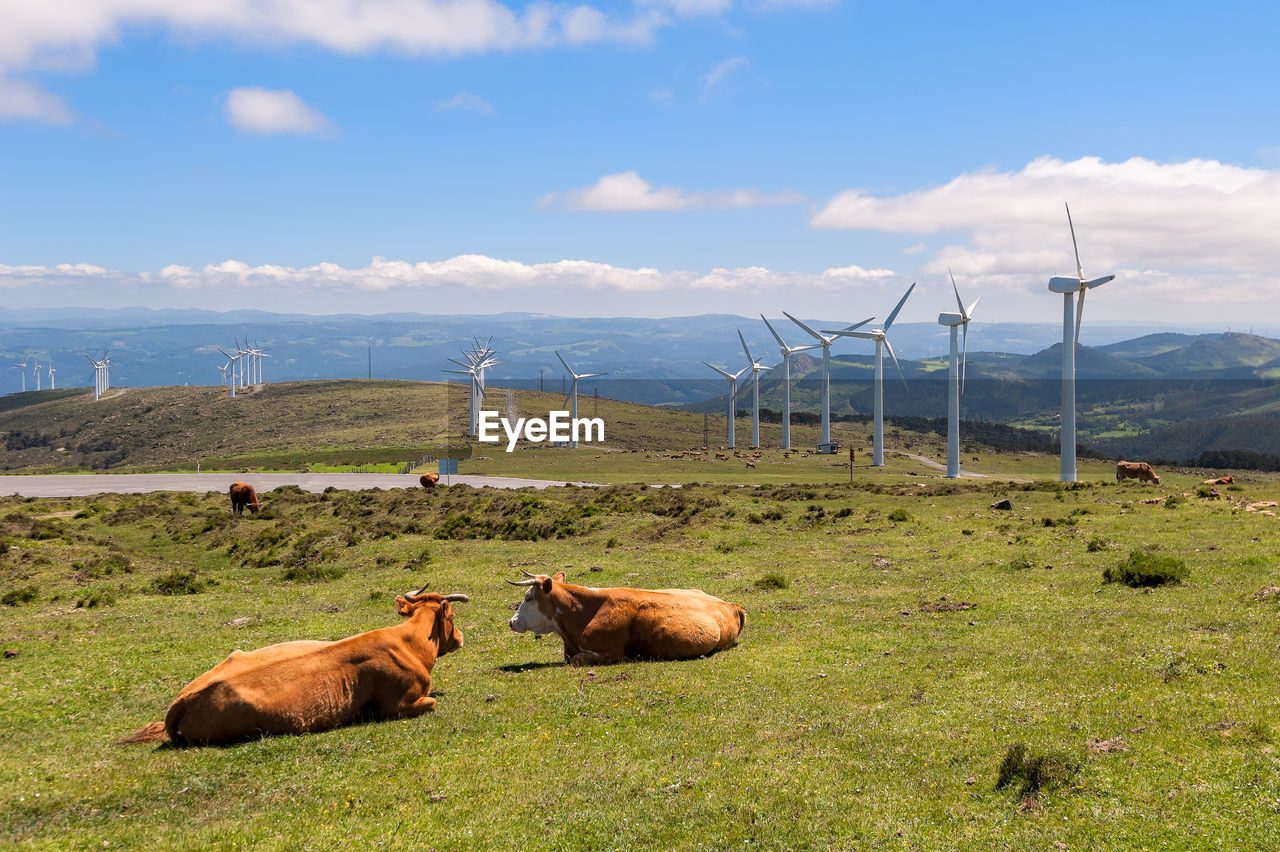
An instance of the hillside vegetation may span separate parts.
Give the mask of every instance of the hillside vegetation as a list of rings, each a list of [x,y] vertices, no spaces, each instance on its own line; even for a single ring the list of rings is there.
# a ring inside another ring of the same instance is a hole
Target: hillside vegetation
[[[932,478],[898,484],[561,488],[534,493],[453,488],[307,494],[290,487],[265,494],[260,515],[231,516],[224,494],[163,494],[46,500],[0,499],[1,727],[10,733],[0,760],[0,840],[48,848],[583,849],[1280,849],[1280,695],[1274,687],[1280,624],[1276,516],[1247,510],[1248,503],[1280,498],[1275,479],[1245,479],[1218,492],[1176,486],[955,483]],[[331,639],[395,623],[393,596],[427,582],[431,590],[472,595],[455,609],[467,644],[435,665],[435,714],[212,749],[114,745],[113,741],[162,716],[180,687],[231,652],[300,638]],[[555,572],[588,586],[695,587],[743,605],[749,613],[738,646],[702,660],[565,668],[557,638],[536,641],[507,629],[519,571]]]

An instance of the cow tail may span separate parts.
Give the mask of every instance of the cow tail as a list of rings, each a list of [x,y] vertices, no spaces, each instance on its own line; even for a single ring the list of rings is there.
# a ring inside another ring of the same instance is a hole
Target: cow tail
[[[130,736],[117,740],[117,745],[154,742],[165,740],[167,735],[164,721],[157,721],[149,724],[141,728]]]

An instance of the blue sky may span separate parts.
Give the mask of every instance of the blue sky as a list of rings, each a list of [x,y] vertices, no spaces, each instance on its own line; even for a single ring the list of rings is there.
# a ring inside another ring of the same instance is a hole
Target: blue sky
[[[570,315],[801,314],[845,319],[886,312],[909,282],[921,281],[902,319],[924,321],[953,306],[945,269],[953,268],[967,301],[983,294],[982,320],[1055,322],[1061,313],[1044,282],[1074,266],[1062,202],[1072,203],[1086,274],[1118,276],[1090,300],[1090,319],[1240,324],[1280,321],[1280,130],[1275,110],[1277,13],[1265,4],[985,4],[682,0],[567,5],[387,0],[353,4],[331,0],[0,0],[0,228],[0,288],[8,306],[127,305],[377,312],[530,310]]]

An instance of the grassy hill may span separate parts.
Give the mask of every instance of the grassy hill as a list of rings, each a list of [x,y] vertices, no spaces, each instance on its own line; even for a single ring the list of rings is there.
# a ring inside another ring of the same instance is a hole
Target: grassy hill
[[[262,514],[230,516],[224,495],[165,494],[46,500],[0,498],[1,726],[9,733],[0,760],[0,839],[11,845],[51,848],[582,849],[677,850],[1280,848],[1280,696],[1274,687],[1280,614],[1265,590],[1280,584],[1275,517],[1244,510],[1246,502],[1280,499],[1278,480],[1253,477],[1214,495],[1173,476],[1163,486],[915,482],[812,486],[561,489],[506,493],[464,488],[309,494],[288,487],[265,494]],[[296,639],[333,639],[395,623],[394,595],[426,582],[435,591],[471,594],[455,611],[467,644],[434,666],[435,714],[215,749],[116,745],[113,741],[158,718],[181,687],[231,652]],[[746,606],[748,617],[738,646],[702,660],[564,667],[560,641],[513,634],[506,625],[518,593],[503,583],[524,568],[595,586],[696,587]],[[1185,560],[1186,581],[1150,590],[1102,581],[1135,550]]]

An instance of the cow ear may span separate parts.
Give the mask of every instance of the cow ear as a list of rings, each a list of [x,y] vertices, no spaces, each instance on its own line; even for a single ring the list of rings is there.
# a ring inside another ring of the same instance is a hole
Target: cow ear
[[[551,578],[554,580],[562,583],[566,582],[566,574],[563,572],[558,572]]]
[[[540,586],[541,590],[544,594],[551,594],[553,581],[552,578],[546,578],[544,577],[541,582]]]
[[[412,606],[406,598],[402,596],[398,596],[396,600],[396,608],[398,613],[402,616],[408,616],[412,610]]]

